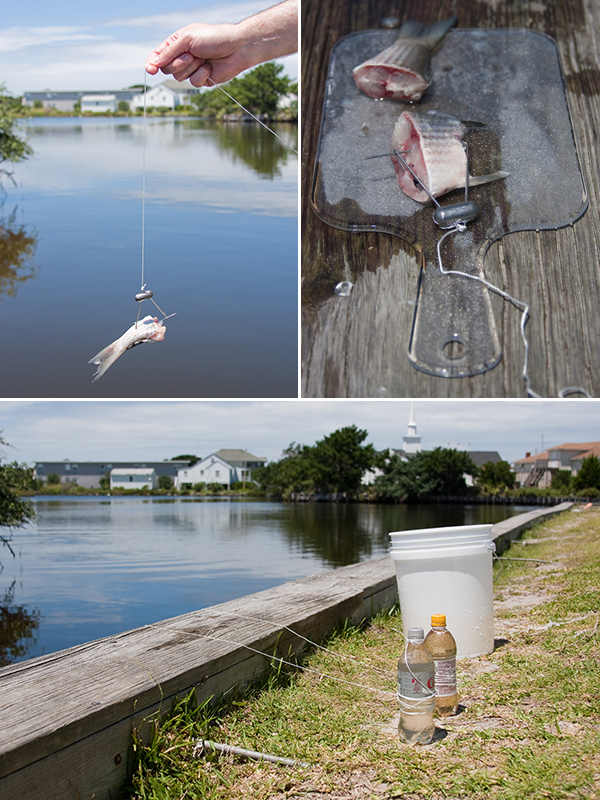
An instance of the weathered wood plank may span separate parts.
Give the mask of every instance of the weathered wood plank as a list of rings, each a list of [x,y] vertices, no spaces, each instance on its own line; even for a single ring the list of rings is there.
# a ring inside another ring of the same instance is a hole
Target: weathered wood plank
[[[0,798],[63,800],[70,798],[105,800],[121,797],[129,769],[132,730],[142,728],[144,721],[169,707],[175,697],[183,697],[194,687],[200,701],[254,682],[267,668],[268,660],[252,650],[288,657],[289,652],[300,652],[305,643],[283,626],[317,641],[331,632],[342,619],[357,623],[398,601],[393,560],[384,558],[330,571],[223,604],[1,669],[0,674]],[[572,505],[568,503],[519,515],[494,526],[493,535],[500,550],[534,522],[548,518]]]
[[[419,266],[415,251],[383,234],[352,234],[332,229],[317,219],[310,208],[309,197],[330,51],[339,38],[351,32],[377,27],[381,18],[390,14],[390,6],[381,0],[360,3],[343,0],[304,0],[302,4],[302,330],[302,394],[306,397],[517,397],[525,395],[522,372],[524,350],[519,328],[520,312],[496,296],[491,298],[504,356],[499,365],[485,374],[469,378],[437,378],[416,371],[408,361],[407,352],[412,322],[412,309]],[[600,177],[597,167],[598,136],[600,129],[600,52],[600,8],[591,0],[547,0],[543,3],[522,1],[411,0],[393,11],[402,19],[432,21],[457,13],[461,28],[530,28],[552,35],[557,41],[581,163],[590,196],[589,210],[574,226],[555,231],[521,232],[506,236],[491,247],[484,261],[485,276],[514,296],[531,303],[531,316],[526,329],[530,344],[529,372],[533,389],[543,396],[556,396],[564,386],[582,386],[593,396],[600,395],[600,374],[595,353],[600,336],[600,215],[599,211]],[[332,289],[339,280],[352,280],[356,286],[350,298],[337,298]]]
[[[282,627],[287,626],[314,640],[329,634],[342,618],[357,622],[394,603],[396,592],[395,580],[387,558],[328,572],[200,611],[5,668],[0,671],[0,796],[39,797],[25,787],[47,783],[44,800],[74,796],[115,798],[115,788],[125,780],[132,726],[195,687],[200,700],[249,684],[263,673],[268,663],[264,657],[246,648],[282,655],[302,650],[305,642]]]

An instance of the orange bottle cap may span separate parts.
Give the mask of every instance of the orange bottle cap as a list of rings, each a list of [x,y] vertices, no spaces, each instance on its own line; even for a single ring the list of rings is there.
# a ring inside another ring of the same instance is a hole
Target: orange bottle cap
[[[446,616],[443,614],[435,614],[431,616],[431,622],[432,626],[439,627],[444,627],[446,624]]]

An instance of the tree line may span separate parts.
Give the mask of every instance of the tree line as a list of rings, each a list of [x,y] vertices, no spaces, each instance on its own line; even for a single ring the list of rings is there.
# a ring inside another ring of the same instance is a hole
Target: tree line
[[[252,472],[253,478],[266,493],[287,499],[296,494],[317,495],[345,495],[349,499],[362,499],[385,502],[419,502],[432,496],[447,495],[457,496],[506,494],[514,489],[516,476],[507,461],[487,462],[478,468],[467,452],[449,448],[438,447],[430,451],[422,451],[406,457],[389,450],[377,452],[371,444],[364,444],[369,433],[352,425],[340,429],[309,446],[292,443],[283,451],[282,458]],[[567,470],[553,473],[552,490],[566,495],[578,493],[591,497],[600,496],[600,461],[595,455],[584,459],[580,472],[574,478]],[[371,483],[363,483],[365,474],[371,472]],[[520,490],[542,493],[540,489]]]

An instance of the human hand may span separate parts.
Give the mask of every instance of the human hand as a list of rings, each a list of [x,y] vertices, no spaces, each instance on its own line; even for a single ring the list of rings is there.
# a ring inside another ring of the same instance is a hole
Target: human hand
[[[298,0],[286,0],[235,24],[226,23],[215,25],[200,23],[191,24],[175,32],[152,52],[146,65],[146,71],[153,76],[160,70],[165,74],[169,74],[179,81],[189,80],[196,87],[204,86],[210,78],[211,83],[222,83],[230,80],[241,72],[261,63],[296,52],[298,37]]]
[[[195,23],[178,30],[153,51],[146,65],[147,72],[152,75],[156,74],[159,70],[179,81],[189,80],[196,87],[203,86],[210,77],[213,83],[227,82],[248,67],[247,51],[248,47],[237,25],[229,24],[216,25]]]

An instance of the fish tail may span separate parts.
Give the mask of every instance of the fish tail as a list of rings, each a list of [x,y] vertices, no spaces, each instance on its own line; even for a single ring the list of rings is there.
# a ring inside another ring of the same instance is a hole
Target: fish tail
[[[469,187],[472,187],[481,185],[508,177],[510,173],[502,171],[498,171],[491,174],[486,175],[474,176],[469,176]]]
[[[93,382],[97,381],[119,357],[123,353],[117,346],[117,342],[113,342],[102,350],[87,363],[91,364],[95,364],[98,368],[94,374]]]
[[[450,29],[458,22],[458,18],[455,14],[454,16],[427,26],[419,22],[413,21],[408,21],[404,23],[399,32],[398,38],[421,39],[430,51],[434,49],[442,40]]]

